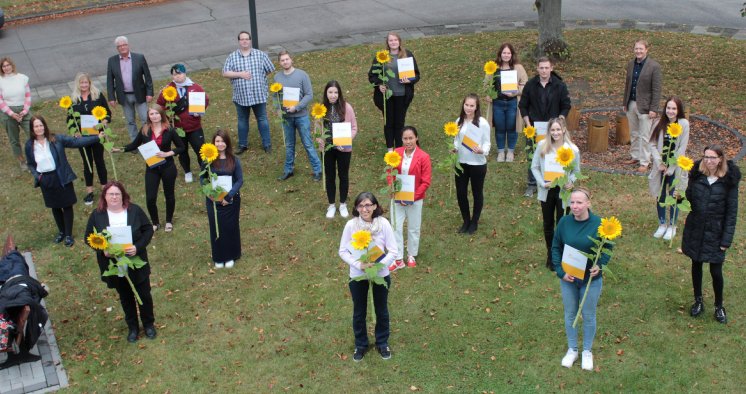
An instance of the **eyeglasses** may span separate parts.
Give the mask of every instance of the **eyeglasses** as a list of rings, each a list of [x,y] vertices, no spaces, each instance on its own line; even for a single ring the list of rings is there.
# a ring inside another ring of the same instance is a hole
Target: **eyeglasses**
[[[120,197],[123,195],[120,193],[106,193],[106,196],[116,197]]]
[[[719,159],[719,156],[704,156],[703,159],[706,160],[715,160]]]
[[[357,205],[357,209],[360,210],[366,210],[371,209],[377,205],[375,204],[359,204],[361,205]]]

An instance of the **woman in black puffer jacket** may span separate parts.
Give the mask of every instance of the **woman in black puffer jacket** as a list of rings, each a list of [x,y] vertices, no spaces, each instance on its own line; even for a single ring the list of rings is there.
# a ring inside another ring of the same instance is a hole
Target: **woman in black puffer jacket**
[[[705,147],[703,159],[695,163],[690,173],[686,196],[693,208],[687,217],[684,229],[682,244],[683,253],[692,259],[692,277],[695,300],[690,312],[691,316],[699,316],[704,310],[702,299],[702,285],[703,263],[710,263],[710,268],[715,296],[715,319],[721,323],[727,323],[726,311],[723,307],[723,282],[722,267],[725,257],[725,251],[731,246],[735,229],[738,205],[738,186],[741,176],[739,168],[733,161],[727,160],[720,146],[713,145]]]

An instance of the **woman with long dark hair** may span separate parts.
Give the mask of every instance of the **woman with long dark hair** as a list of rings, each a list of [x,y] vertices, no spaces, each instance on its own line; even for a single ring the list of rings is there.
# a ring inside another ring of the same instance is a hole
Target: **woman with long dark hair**
[[[228,133],[219,129],[213,137],[212,142],[218,150],[218,158],[211,163],[211,171],[219,177],[230,177],[231,188],[221,200],[214,202],[208,198],[206,202],[207,213],[210,229],[210,235],[212,254],[215,268],[232,268],[236,260],[241,257],[241,248],[239,220],[241,199],[240,190],[243,184],[243,178],[240,160],[234,156],[231,139]],[[214,204],[217,209],[217,225],[219,229],[219,237],[217,237],[215,218]]]
[[[517,141],[517,133],[518,123],[523,121],[517,114],[517,104],[528,78],[526,71],[519,61],[517,52],[511,43],[503,43],[498,49],[495,61],[498,65],[498,70],[494,75],[493,86],[498,95],[496,99],[492,100],[493,122],[495,133],[497,149],[497,162],[514,162],[514,151]],[[501,91],[501,71],[510,71],[515,70],[517,74],[517,91],[505,92]]]

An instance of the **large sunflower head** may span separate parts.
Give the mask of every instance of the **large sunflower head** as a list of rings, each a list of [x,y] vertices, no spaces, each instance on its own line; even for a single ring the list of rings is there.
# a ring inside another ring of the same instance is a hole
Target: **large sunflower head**
[[[574,153],[572,149],[566,146],[561,146],[557,151],[557,161],[561,166],[566,167],[570,165],[574,159]]]
[[[210,143],[204,143],[200,149],[200,156],[205,163],[209,164],[211,163],[218,158],[218,149],[214,144]]]
[[[92,109],[91,113],[97,120],[101,121],[105,119],[106,118],[108,114],[106,109],[102,106],[96,106]]]
[[[59,106],[64,109],[68,109],[72,105],[72,101],[70,97],[71,96],[63,96],[59,101]]]
[[[455,137],[458,133],[459,132],[459,128],[456,122],[448,122],[444,124],[444,132],[447,136],[451,137]]]
[[[398,167],[401,162],[401,156],[395,151],[390,151],[385,154],[384,159],[385,163],[389,166],[393,168],[394,168]]]
[[[371,233],[366,230],[360,230],[352,234],[352,239],[351,244],[355,250],[365,250],[368,246],[372,239]]]
[[[391,59],[390,55],[388,50],[382,50],[377,52],[376,53],[376,59],[378,63],[383,64],[388,63]]]
[[[692,168],[694,164],[693,160],[686,156],[682,155],[677,158],[677,164],[682,170],[686,171],[690,171]]]
[[[483,68],[486,75],[494,75],[497,70],[497,63],[491,60],[485,63]]]
[[[163,98],[167,101],[171,102],[175,101],[178,97],[178,93],[175,87],[168,85],[162,92]]]
[[[88,236],[87,241],[90,246],[94,249],[104,251],[108,246],[108,242],[105,236],[99,233],[95,232]]]
[[[667,133],[670,137],[675,138],[677,138],[682,134],[683,130],[681,126],[677,123],[670,123],[667,128]]]
[[[536,130],[534,126],[528,125],[523,128],[523,132],[527,139],[532,139],[534,138],[536,134]]]
[[[608,240],[612,240],[616,238],[621,235],[622,231],[622,223],[615,217],[613,216],[609,218],[602,218],[600,226],[598,228],[598,235],[603,238]]]
[[[269,90],[273,93],[277,93],[281,91],[283,87],[282,83],[276,82],[272,84],[271,83]]]
[[[323,104],[319,103],[315,103],[312,107],[311,111],[311,115],[316,119],[320,119],[324,117],[327,113],[327,109]]]

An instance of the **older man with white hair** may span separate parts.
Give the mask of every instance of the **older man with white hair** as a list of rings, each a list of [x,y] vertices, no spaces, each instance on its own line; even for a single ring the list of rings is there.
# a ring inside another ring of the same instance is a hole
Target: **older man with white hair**
[[[112,108],[118,103],[122,105],[127,124],[128,131],[131,141],[137,136],[138,128],[135,119],[135,110],[140,118],[141,124],[145,124],[147,117],[147,105],[153,98],[153,83],[146,59],[142,54],[130,52],[128,40],[125,36],[120,36],[115,39],[115,43],[118,53],[108,59],[107,74],[107,92]]]

